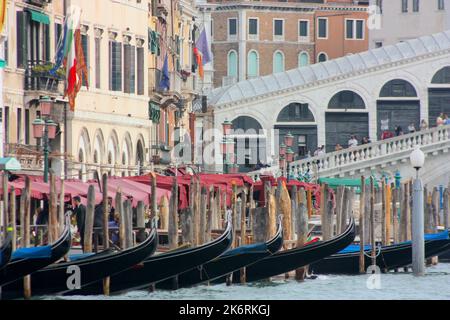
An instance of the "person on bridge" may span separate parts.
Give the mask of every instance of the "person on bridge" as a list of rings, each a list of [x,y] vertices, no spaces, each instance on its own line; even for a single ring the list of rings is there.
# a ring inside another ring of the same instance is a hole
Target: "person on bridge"
[[[427,130],[428,128],[428,124],[426,120],[424,118],[421,122],[420,126],[420,130]]]
[[[403,131],[401,127],[402,126],[396,126],[395,129],[395,135],[398,136],[403,135]]]
[[[436,125],[438,126],[441,126],[445,124],[445,118],[444,113],[442,113],[437,117],[436,121]]]
[[[348,147],[350,148],[359,146],[358,145],[358,141],[355,135],[353,135],[350,138],[349,142],[348,140]]]

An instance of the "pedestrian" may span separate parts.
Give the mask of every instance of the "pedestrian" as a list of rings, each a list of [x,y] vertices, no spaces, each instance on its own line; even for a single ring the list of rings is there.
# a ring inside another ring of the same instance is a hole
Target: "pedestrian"
[[[116,214],[114,214],[113,220],[110,220],[108,226],[111,231],[111,241],[114,243],[112,244],[118,245],[119,243],[119,225],[120,217],[118,213]]]
[[[395,135],[398,136],[403,135],[403,131],[401,127],[402,126],[396,126],[395,129]]]
[[[355,135],[351,135],[351,136],[348,142],[348,147],[350,148],[359,146],[358,145],[358,141]]]
[[[447,114],[445,114],[444,117],[444,125],[450,125],[450,120]]]
[[[325,153],[325,147],[323,144],[318,150],[318,156],[322,156],[325,155],[326,151]]]
[[[343,150],[343,147],[338,143],[337,145],[336,143],[335,150],[335,151],[339,151]]]
[[[414,123],[410,123],[410,125],[408,127],[408,132],[410,133],[414,133],[416,130]]]
[[[369,144],[370,142],[369,138],[367,137],[363,137],[362,141],[361,142],[362,145]]]
[[[75,215],[77,224],[77,228],[80,236],[80,243],[84,253],[84,245],[85,227],[86,207],[81,203],[81,199],[78,195],[73,198],[73,215]]]
[[[428,128],[428,124],[426,120],[424,118],[421,122],[420,126],[420,130],[427,130]]]
[[[444,113],[442,113],[437,117],[436,122],[437,126],[441,126],[444,125],[445,120],[444,119]]]

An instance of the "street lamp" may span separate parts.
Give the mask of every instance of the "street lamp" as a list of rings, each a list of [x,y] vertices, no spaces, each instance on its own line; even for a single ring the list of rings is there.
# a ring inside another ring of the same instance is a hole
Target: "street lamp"
[[[414,276],[423,276],[425,273],[425,264],[424,229],[424,199],[422,182],[419,176],[419,170],[423,167],[425,160],[425,156],[419,147],[416,147],[410,156],[410,161],[413,168],[416,169],[416,177],[414,181],[413,190],[414,190],[413,197],[412,231],[412,264]]]
[[[48,179],[49,163],[48,159],[50,150],[49,141],[55,139],[56,135],[57,124],[50,119],[49,118],[53,105],[53,101],[48,97],[43,97],[40,101],[40,106],[41,116],[45,119],[37,119],[32,123],[33,127],[33,132],[34,138],[38,139],[43,138],[44,154],[44,182],[48,184]]]
[[[289,183],[290,179],[290,165],[293,161],[294,160],[294,156],[295,152],[289,147],[286,152],[286,156],[287,172],[287,180]]]

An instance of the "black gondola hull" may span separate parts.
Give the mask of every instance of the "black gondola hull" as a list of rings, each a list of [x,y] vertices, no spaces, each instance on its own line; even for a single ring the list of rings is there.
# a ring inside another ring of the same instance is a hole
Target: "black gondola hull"
[[[348,227],[344,233],[330,240],[316,243],[304,247],[278,252],[246,268],[247,283],[248,282],[258,281],[286,273],[320,260],[345,248],[353,242],[355,237],[355,224],[353,218]],[[232,281],[237,281],[238,277],[234,276]]]
[[[12,252],[12,235],[9,231],[4,242],[0,248],[0,272],[9,262],[11,258]]]
[[[114,294],[118,294],[127,291],[149,288],[151,284],[168,279],[186,271],[196,267],[218,257],[229,248],[232,242],[232,233],[231,224],[229,223],[225,233],[215,240],[209,243],[199,247],[187,249],[171,251],[166,253],[153,256],[127,270],[124,271],[111,277],[110,292]],[[78,291],[69,292],[72,295],[97,295],[102,294],[101,283],[95,283]]]
[[[352,253],[341,253],[332,255],[311,265],[310,270],[316,274],[359,274],[359,252]],[[399,244],[397,245],[385,246],[381,248],[381,250],[376,259],[377,266],[383,271],[386,270],[388,271],[397,268],[406,267],[412,263],[412,248],[411,244]],[[435,256],[450,249],[450,240],[433,240],[431,241],[425,241],[425,257],[428,258]],[[365,262],[366,270],[371,264],[370,251],[366,251]]]
[[[136,264],[141,262],[154,253],[157,247],[157,235],[156,230],[153,230],[144,242],[137,246],[123,251],[110,254],[101,253],[87,258],[69,262],[54,264],[36,272],[31,277],[32,294],[36,296],[55,294],[63,294],[75,290],[70,286],[76,284],[74,275],[79,274],[79,284],[81,288],[97,281],[125,270]],[[4,288],[4,296],[7,300],[21,297],[21,281],[17,281],[5,287]]]

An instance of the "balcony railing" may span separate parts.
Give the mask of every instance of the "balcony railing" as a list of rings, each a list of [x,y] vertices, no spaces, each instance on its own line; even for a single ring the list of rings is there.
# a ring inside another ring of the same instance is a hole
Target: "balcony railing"
[[[20,144],[5,144],[5,157],[13,157],[17,159],[20,163],[23,171],[42,171],[44,166],[43,162],[44,160],[43,154],[43,150],[41,146],[36,146]]]
[[[29,60],[25,73],[25,84],[24,89],[34,91],[43,91],[51,93],[62,94],[63,89],[61,85],[63,83],[65,76],[62,74],[63,70],[58,70],[56,75],[51,75],[49,71],[53,65],[49,62],[40,60]]]
[[[155,92],[164,95],[171,95],[174,93],[180,93],[182,88],[182,83],[183,81],[180,74],[177,72],[169,72],[170,86],[169,90],[164,90],[160,87],[160,83],[162,78],[162,71],[156,68],[149,68],[149,93],[150,95]]]

